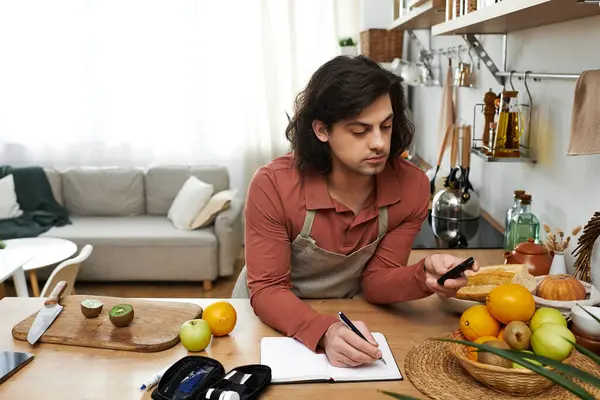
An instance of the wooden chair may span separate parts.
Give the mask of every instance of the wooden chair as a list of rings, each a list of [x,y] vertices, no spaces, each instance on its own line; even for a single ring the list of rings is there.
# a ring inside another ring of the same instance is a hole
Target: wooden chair
[[[48,297],[58,282],[63,281],[67,281],[67,287],[64,294],[65,296],[75,294],[74,287],[77,276],[82,263],[89,258],[94,247],[88,244],[83,247],[79,254],[75,257],[61,262],[53,271],[47,280],[40,294],[40,297]]]

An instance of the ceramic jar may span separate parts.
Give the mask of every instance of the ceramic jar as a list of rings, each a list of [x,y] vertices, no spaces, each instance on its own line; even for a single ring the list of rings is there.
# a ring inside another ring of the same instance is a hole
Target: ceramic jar
[[[528,266],[529,272],[532,276],[548,275],[549,273],[552,262],[552,257],[548,251],[541,244],[536,244],[531,237],[527,242],[519,243],[512,252],[504,252],[505,264],[524,264]]]
[[[554,252],[554,254],[552,260],[551,267],[549,273],[551,275],[563,274],[567,274],[564,252]]]
[[[590,275],[592,283],[599,291],[600,289],[600,236],[596,240],[591,253],[590,268]]]

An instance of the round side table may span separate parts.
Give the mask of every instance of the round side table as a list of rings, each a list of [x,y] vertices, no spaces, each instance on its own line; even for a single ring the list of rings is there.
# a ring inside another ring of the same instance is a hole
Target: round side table
[[[31,259],[31,255],[26,252],[20,251],[12,251],[4,249],[0,251],[0,288],[4,288],[2,285],[4,281],[12,276],[16,291],[17,297],[29,297],[25,276],[22,266]],[[4,297],[4,293],[0,293],[0,298]]]
[[[67,239],[44,237],[34,237],[32,238],[21,238],[5,240],[6,248],[13,250],[21,250],[33,256],[27,263],[23,265],[23,270],[29,274],[33,297],[40,297],[40,291],[36,273],[36,270],[57,264],[69,258],[77,251],[77,247],[75,243]]]

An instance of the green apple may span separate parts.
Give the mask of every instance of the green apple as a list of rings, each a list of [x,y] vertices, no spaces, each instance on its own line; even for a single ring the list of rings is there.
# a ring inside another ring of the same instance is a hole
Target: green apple
[[[526,358],[526,360],[532,363],[537,365],[542,366],[542,362],[541,364],[539,361]],[[522,368],[526,369],[528,368],[515,362],[513,362],[513,368]],[[522,352],[528,353],[530,354],[534,354],[532,351],[528,350],[523,350]]]
[[[533,333],[531,339],[531,347],[535,354],[547,357],[558,361],[562,361],[568,357],[574,347],[569,341],[575,343],[576,339],[573,333],[566,327],[561,324],[551,323],[544,323],[537,328]]]
[[[194,320],[189,320],[183,323],[180,328],[180,339],[182,344],[188,351],[197,352],[202,351],[210,344],[212,337],[211,329],[208,323],[202,319],[192,319]]]
[[[529,326],[531,331],[533,332],[540,326],[545,323],[553,323],[561,325],[567,328],[567,323],[566,319],[560,311],[556,309],[547,307],[543,307],[536,310],[536,311],[529,322]]]

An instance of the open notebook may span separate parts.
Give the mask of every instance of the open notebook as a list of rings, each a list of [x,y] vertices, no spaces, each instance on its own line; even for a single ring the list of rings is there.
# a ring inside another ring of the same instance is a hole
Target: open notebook
[[[379,360],[370,365],[351,368],[340,368],[330,365],[326,355],[313,352],[295,339],[286,337],[266,337],[261,340],[261,364],[268,365],[272,370],[272,378],[271,383],[291,383],[329,381],[343,381],[347,382],[362,381],[404,380],[398,367],[384,335],[380,333],[372,333],[379,346],[386,364]]]

